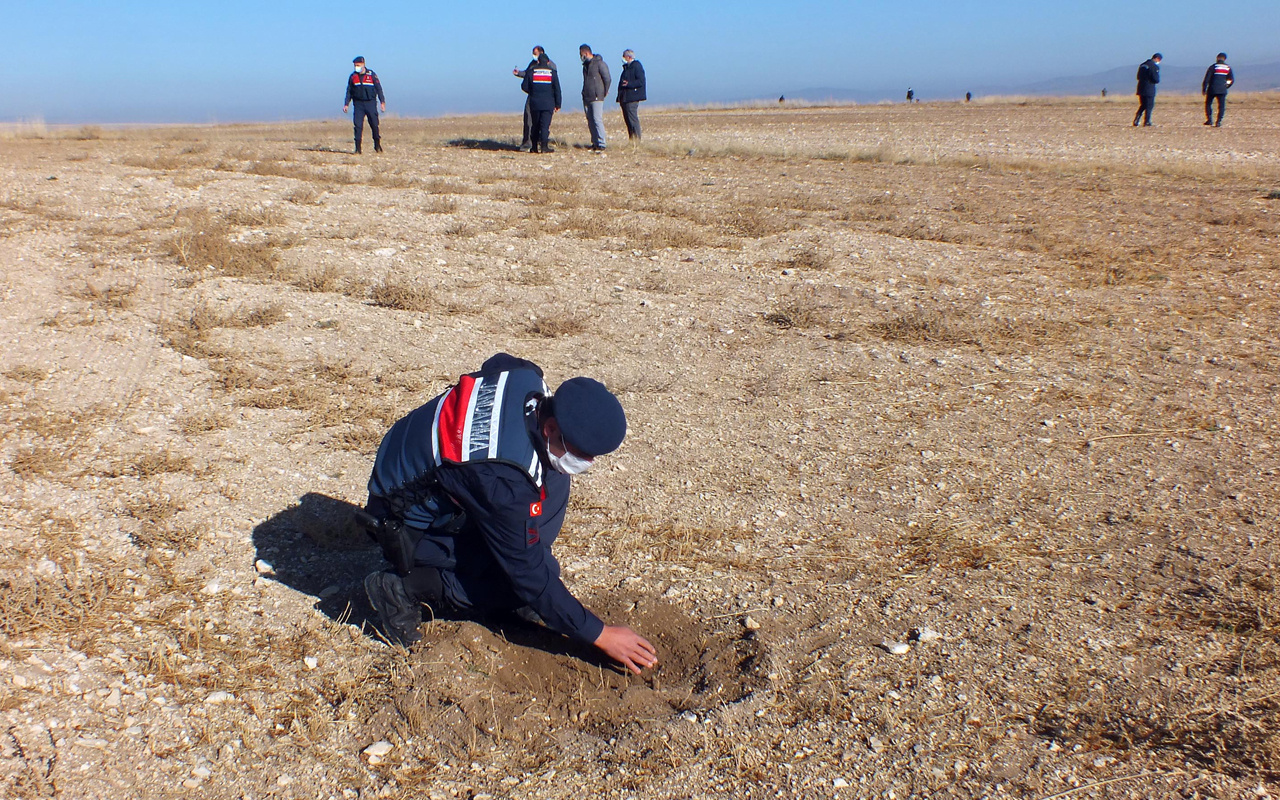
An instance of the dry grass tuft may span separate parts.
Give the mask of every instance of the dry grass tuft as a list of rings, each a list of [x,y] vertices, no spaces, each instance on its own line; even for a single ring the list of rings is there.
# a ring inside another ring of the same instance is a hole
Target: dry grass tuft
[[[133,535],[134,543],[145,549],[162,548],[185,552],[196,549],[202,534],[198,529],[178,522],[176,517],[186,507],[167,494],[148,494],[131,500],[126,507],[127,514],[139,522],[139,528]]]
[[[448,196],[435,196],[423,205],[421,209],[424,213],[431,214],[452,214],[457,210],[458,204],[455,198]]]
[[[124,310],[132,306],[139,285],[136,281],[128,283],[108,284],[92,278],[85,280],[85,285],[76,295],[101,308],[108,309]]]
[[[36,632],[53,633],[67,633],[103,627],[112,609],[120,605],[125,594],[127,580],[116,567],[110,566],[48,575],[25,574],[0,578],[0,633],[9,638],[29,635]]]
[[[334,265],[327,265],[323,267],[304,270],[293,275],[289,281],[292,285],[306,291],[315,292],[341,292],[345,290],[349,282],[345,273],[338,267]]]
[[[50,373],[46,369],[29,365],[18,365],[5,371],[3,375],[12,380],[27,383],[38,383],[47,379]]]
[[[897,316],[885,322],[872,323],[869,327],[873,333],[886,340],[917,344],[922,343],[937,343],[982,345],[983,341],[971,330],[958,326],[940,313],[917,309]]]
[[[194,271],[211,269],[221,274],[233,277],[266,278],[274,274],[280,259],[278,243],[266,238],[256,238],[246,241],[234,240],[226,220],[217,218],[205,212],[181,212],[174,222],[180,231],[168,241],[168,251],[183,267]]]
[[[318,205],[321,201],[322,193],[314,187],[308,185],[304,185],[296,189],[285,198],[289,202],[298,205]]]
[[[193,460],[188,456],[176,454],[168,448],[162,450],[143,453],[118,465],[113,471],[114,476],[133,475],[141,479],[145,479],[164,474],[189,472]]]
[[[812,289],[793,292],[781,301],[774,310],[764,314],[764,320],[782,329],[798,328],[802,329],[822,327],[830,323],[832,308],[820,300]]]
[[[780,266],[791,269],[820,270],[826,269],[830,264],[831,258],[815,247],[809,246],[802,249],[780,262]]]
[[[65,458],[61,452],[49,446],[33,446],[24,448],[14,455],[10,463],[10,469],[16,474],[23,477],[42,477],[51,475],[59,471],[64,464]]]
[[[427,312],[433,310],[437,304],[433,291],[425,284],[414,282],[395,276],[387,276],[371,290],[371,300],[376,306],[415,312]]]
[[[587,330],[587,321],[583,317],[576,314],[566,312],[541,317],[532,321],[525,329],[526,333],[541,338],[555,338],[579,334]]]
[[[198,410],[182,416],[177,422],[179,429],[189,435],[203,434],[225,429],[230,425],[230,418],[223,412],[214,410]]]

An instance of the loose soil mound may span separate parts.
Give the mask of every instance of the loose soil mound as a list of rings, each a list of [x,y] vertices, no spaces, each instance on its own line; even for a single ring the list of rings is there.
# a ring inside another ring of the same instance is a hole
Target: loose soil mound
[[[766,649],[755,636],[692,617],[671,603],[643,601],[622,604],[632,611],[612,614],[608,604],[595,604],[609,620],[625,620],[650,638],[659,652],[660,665],[639,677],[623,672],[601,660],[592,648],[576,645],[545,630],[521,623],[486,626],[472,621],[431,623],[422,643],[411,652],[407,670],[394,676],[385,690],[386,706],[371,719],[371,730],[405,738],[434,739],[448,751],[463,751],[479,737],[523,741],[573,731],[608,740],[632,723],[663,725],[682,712],[704,713],[712,708],[742,700],[765,681]]]

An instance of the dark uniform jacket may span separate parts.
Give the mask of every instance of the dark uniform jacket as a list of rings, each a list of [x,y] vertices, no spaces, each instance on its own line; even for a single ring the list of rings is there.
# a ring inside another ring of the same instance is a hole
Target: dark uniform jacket
[[[557,71],[552,64],[538,65],[535,61],[525,72],[522,88],[529,96],[529,108],[534,111],[554,111],[562,106],[562,93]]]
[[[1137,74],[1137,86],[1136,95],[1143,97],[1154,97],[1157,93],[1156,85],[1160,82],[1159,65],[1153,59],[1149,59],[1140,65]]]
[[[534,69],[537,65],[537,59],[532,59],[525,70],[516,71],[517,76],[523,79],[529,71]],[[554,61],[548,59],[548,66],[553,70],[557,70],[557,67]]]
[[[376,99],[385,104],[385,98],[382,87],[376,73],[366,69],[364,73],[352,72],[348,80],[344,105],[348,104],[352,101],[371,101]]]
[[[1226,95],[1230,87],[1234,82],[1234,76],[1231,67],[1225,63],[1215,63],[1206,72],[1202,85],[1202,93],[1209,95]]]
[[[496,597],[511,598],[513,606],[528,605],[554,630],[587,643],[593,643],[603,629],[603,622],[572,596],[560,578],[560,567],[550,549],[562,526],[570,492],[571,478],[552,469],[541,455],[542,463],[532,472],[504,461],[479,461],[436,465],[432,432],[442,394],[394,424],[380,446],[369,483],[370,509],[387,507],[385,500],[425,475],[434,474],[440,491],[467,515],[465,525],[444,544],[457,560],[450,573],[441,575],[447,586],[459,585],[474,595],[480,588]],[[426,532],[440,511],[436,494],[424,493],[399,515],[404,524]],[[490,376],[513,370],[542,371],[531,362],[500,353],[488,359],[474,376]],[[527,414],[524,423],[539,455],[546,452],[536,425],[536,414]]]
[[[630,63],[624,65],[620,76],[619,89],[616,100],[618,104],[633,102],[645,101],[647,99],[646,92],[645,75],[643,67],[638,60],[633,59]]]
[[[604,101],[607,97],[611,83],[611,76],[608,68],[602,56],[596,54],[582,66],[584,79],[582,97],[584,102]]]

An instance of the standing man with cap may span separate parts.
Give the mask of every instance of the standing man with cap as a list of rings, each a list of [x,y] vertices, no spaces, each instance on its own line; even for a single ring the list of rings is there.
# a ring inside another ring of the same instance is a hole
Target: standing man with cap
[[[534,122],[534,115],[531,108],[531,95],[526,100],[524,110],[523,133],[522,142],[519,148],[521,152],[529,152],[532,148],[531,135]],[[529,71],[535,69],[540,57],[546,55],[545,50],[542,46],[538,45],[532,48],[533,59],[524,71],[513,67],[513,75],[519,78],[524,79]],[[547,62],[552,71],[558,71],[555,63],[547,57]]]
[[[647,100],[644,68],[636,58],[632,49],[626,49],[622,55],[624,66],[620,77],[618,94],[615,101],[620,105],[630,139],[641,140],[641,129],[638,114],[638,103]]]
[[[343,113],[347,113],[353,101],[355,105],[353,120],[354,131],[355,153],[360,155],[364,123],[364,118],[368,118],[374,145],[375,152],[383,152],[379,128],[378,109],[379,102],[384,113],[387,108],[382,87],[376,73],[366,68],[364,56],[357,56],[353,61],[354,69],[347,82]]]
[[[1141,64],[1137,72],[1137,88],[1136,93],[1140,100],[1140,104],[1133,121],[1133,126],[1138,126],[1141,117],[1144,125],[1148,127],[1152,126],[1151,117],[1157,91],[1156,86],[1160,81],[1159,66],[1162,61],[1161,53],[1155,53],[1151,58]]]
[[[635,674],[658,663],[653,645],[627,627],[606,625],[576,599],[563,584],[551,547],[561,527],[567,508],[572,477],[590,468],[595,459],[620,447],[626,432],[626,418],[618,399],[599,382],[585,376],[568,379],[552,395],[538,365],[500,352],[486,361],[477,372],[462,376],[457,384],[394,424],[380,445],[370,479],[366,522],[395,570],[373,573],[365,579],[365,590],[387,636],[407,646],[419,640],[423,603],[435,611],[511,613],[593,646]]]
[[[592,142],[590,149],[594,151],[602,151],[606,149],[606,141],[604,125],[603,106],[611,85],[611,76],[603,57],[593,53],[590,45],[584,44],[580,46],[580,56],[583,66],[583,82],[582,97],[589,130]]]
[[[1208,68],[1202,83],[1202,93],[1206,96],[1205,108],[1206,118],[1205,125],[1214,124],[1220,128],[1225,110],[1225,102],[1228,91],[1234,82],[1234,75],[1231,67],[1227,63],[1227,53],[1218,53],[1215,64]],[[1217,105],[1217,117],[1215,124],[1212,120],[1212,106],[1216,98]]]

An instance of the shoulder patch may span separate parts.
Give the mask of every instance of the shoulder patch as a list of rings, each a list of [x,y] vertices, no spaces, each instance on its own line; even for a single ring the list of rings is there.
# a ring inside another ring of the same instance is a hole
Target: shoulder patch
[[[539,517],[542,513],[542,503],[539,501],[530,504],[529,509],[529,517]]]

